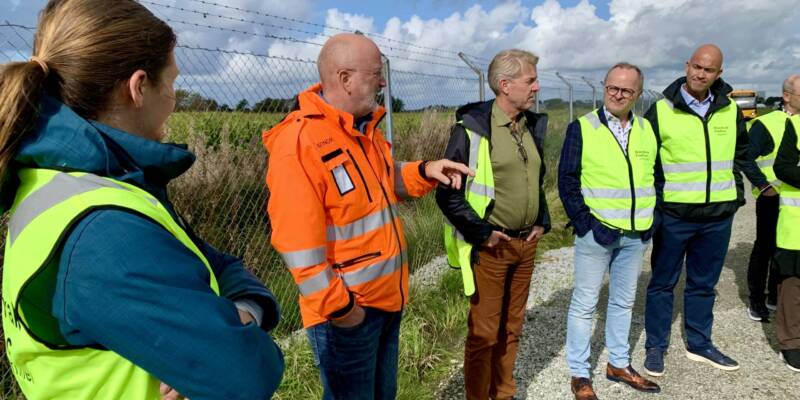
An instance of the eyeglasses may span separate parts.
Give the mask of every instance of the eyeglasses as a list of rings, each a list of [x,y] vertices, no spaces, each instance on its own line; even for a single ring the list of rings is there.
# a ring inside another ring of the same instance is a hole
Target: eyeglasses
[[[344,68],[344,70],[348,71],[361,73],[375,78],[381,78],[383,77],[382,68],[380,69],[374,70],[370,70],[355,68]]]
[[[522,135],[519,131],[517,122],[511,121],[510,127],[511,135],[517,147],[518,154],[526,165],[528,161],[528,157],[527,152],[523,145],[523,139]]]
[[[633,97],[636,93],[636,91],[632,89],[626,88],[621,88],[613,85],[609,85],[604,88],[609,95],[614,96],[621,92],[623,98],[629,99]]]

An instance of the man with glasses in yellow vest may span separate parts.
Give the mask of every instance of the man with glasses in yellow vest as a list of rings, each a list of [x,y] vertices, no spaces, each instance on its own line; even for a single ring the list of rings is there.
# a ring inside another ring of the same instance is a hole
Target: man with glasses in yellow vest
[[[800,231],[797,227],[800,223],[800,175],[800,146],[798,146],[797,133],[800,129],[800,115],[794,114],[786,121],[785,130],[775,159],[774,170],[776,177],[782,181],[780,188],[780,205],[777,226],[776,244],[777,248],[774,260],[779,277],[776,320],[777,324],[776,331],[782,358],[790,370],[800,373]],[[790,91],[784,91],[785,104],[787,93],[794,97],[800,97],[797,84],[797,75],[793,75]]]
[[[650,241],[655,205],[654,168],[657,152],[657,143],[649,121],[630,112],[643,88],[643,74],[637,66],[623,62],[613,66],[605,76],[604,106],[579,118],[568,126],[559,164],[559,195],[575,230],[574,288],[567,321],[567,360],[571,376],[571,389],[577,400],[597,399],[592,386],[589,358],[594,316],[606,271],[609,275],[608,309],[605,324],[605,341],[610,356],[605,370],[607,379],[624,383],[642,392],[660,392],[660,387],[637,373],[631,366],[629,336],[633,306],[643,258]]]
[[[497,99],[462,106],[456,113],[457,123],[454,127],[444,157],[467,165],[475,171],[475,178],[464,176],[466,184],[459,188],[439,186],[436,195],[437,202],[446,217],[444,239],[450,265],[461,269],[466,294],[471,296],[464,366],[466,396],[467,400],[512,399],[516,391],[513,372],[525,311],[538,241],[549,228],[549,213],[541,185],[545,170],[541,155],[547,122],[546,115],[528,111],[534,104],[539,87],[536,65],[539,58],[528,51],[513,49],[499,52],[488,66],[488,81]]]
[[[800,75],[792,75],[783,82],[783,108],[766,114],[755,119],[749,129],[748,159],[755,161],[760,169],[754,182],[753,194],[756,198],[756,236],[749,262],[747,274],[749,295],[748,317],[755,321],[767,321],[770,310],[776,310],[778,273],[770,265],[775,252],[776,228],[778,218],[780,181],[776,178],[773,167],[786,124],[786,120],[800,110],[800,96],[793,93],[800,93]]]
[[[757,168],[754,162],[747,160],[748,137],[741,111],[728,95],[733,89],[721,79],[723,58],[721,50],[711,43],[698,47],[684,67],[686,76],[678,79],[664,90],[665,97],[651,106],[645,116],[652,124],[659,146],[659,154],[655,169],[655,184],[658,201],[656,229],[653,236],[652,275],[648,288],[645,314],[646,344],[645,372],[652,376],[664,375],[664,354],[669,346],[673,312],[674,290],[686,262],[686,283],[684,291],[684,320],[687,356],[690,360],[707,363],[725,371],[738,370],[739,363],[719,351],[712,342],[713,309],[715,298],[715,288],[720,276],[728,248],[734,214],[744,202],[744,187],[740,172],[744,172],[752,182]]]

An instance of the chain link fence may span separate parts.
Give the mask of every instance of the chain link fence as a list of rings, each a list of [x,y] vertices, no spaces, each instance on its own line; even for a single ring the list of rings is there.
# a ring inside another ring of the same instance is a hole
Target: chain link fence
[[[168,141],[187,143],[198,159],[190,170],[170,185],[171,196],[177,208],[202,238],[221,250],[242,257],[246,266],[271,288],[281,303],[283,318],[274,335],[281,337],[301,327],[296,286],[279,256],[270,246],[270,227],[265,208],[269,195],[264,183],[267,157],[261,143],[261,132],[277,124],[293,106],[294,96],[318,80],[315,61],[208,48],[181,42],[175,52],[181,73],[176,83],[176,110],[167,123]],[[384,127],[391,120],[393,151],[397,159],[435,159],[443,154],[456,106],[480,100],[481,79],[467,68],[457,69],[451,74],[425,73],[395,67],[385,68],[390,73],[391,117],[384,120]],[[571,85],[565,85],[546,71],[541,71],[542,83],[536,110],[551,113],[551,140],[560,141],[567,122],[602,104],[602,86],[598,81],[596,92],[583,79],[567,78]],[[432,197],[401,204],[401,211],[409,244],[411,271],[441,254],[441,216]],[[35,28],[6,23],[0,25],[0,63],[29,60]],[[21,397],[8,366],[4,346],[0,348],[0,399]],[[648,92],[636,105],[638,114],[658,97]],[[460,64],[460,60],[454,54],[450,64]],[[493,97],[487,85],[484,89],[488,99]],[[551,183],[547,190],[556,191]],[[555,172],[555,164],[548,169]]]

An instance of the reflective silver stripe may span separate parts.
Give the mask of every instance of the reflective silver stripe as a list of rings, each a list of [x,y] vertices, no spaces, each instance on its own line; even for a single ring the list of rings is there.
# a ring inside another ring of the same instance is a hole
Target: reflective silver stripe
[[[9,220],[9,244],[13,243],[24,228],[43,212],[75,196],[102,188],[110,188],[129,190],[111,181],[89,173],[78,177],[64,173],[57,173],[52,180],[38,189],[23,200]]]
[[[469,191],[476,194],[488,197],[494,200],[495,194],[494,188],[489,187],[485,185],[472,181],[470,186]]]
[[[410,198],[410,197],[406,188],[403,180],[402,169],[408,162],[394,162],[395,179],[394,180],[394,189],[396,196],[402,199],[406,199]]]
[[[346,286],[350,287],[365,283],[374,280],[383,276],[391,274],[401,269],[402,265],[403,254],[402,253],[388,259],[380,261],[358,270],[342,274],[341,276],[344,281]]]
[[[685,192],[692,191],[706,191],[706,183],[702,182],[680,183],[670,182],[666,182],[664,188],[665,191]],[[736,183],[732,180],[729,181],[712,183],[710,189],[712,191],[721,191],[733,188]]]
[[[363,217],[346,225],[339,226],[331,225],[327,225],[327,241],[349,240],[372,231],[392,222],[394,216],[398,216],[399,212],[396,205],[393,204],[388,207]]]
[[[602,218],[607,219],[625,219],[630,218],[631,214],[630,209],[590,209],[595,213]],[[649,218],[653,216],[654,208],[651,207],[647,208],[635,209],[634,217],[638,219],[645,218]]]
[[[692,162],[690,163],[664,164],[662,166],[664,173],[700,172],[705,172],[707,169],[707,162]],[[732,170],[733,166],[733,160],[727,160],[725,161],[715,161],[711,162],[711,171],[724,170]]]
[[[635,119],[636,120],[638,124],[640,129],[643,129],[644,127],[643,118],[640,116],[636,116]]]
[[[670,100],[666,98],[663,98],[662,101],[672,110],[674,110],[674,103]]]
[[[470,143],[469,164],[469,168],[475,171],[477,168],[477,162],[481,137],[480,135],[471,131],[467,131],[470,132]]]
[[[464,237],[463,236],[450,222],[447,218],[444,218],[444,224],[448,226],[452,229],[453,235],[456,239],[463,241],[465,241]]]
[[[800,199],[798,198],[790,198],[784,197],[784,195],[780,196],[780,205],[792,207],[800,207]]]
[[[779,187],[782,183],[781,181],[776,179],[775,181],[770,182],[771,186],[775,187]]]
[[[302,296],[310,296],[329,287],[331,282],[334,278],[333,270],[329,267],[326,268],[312,277],[305,280],[297,286]]]
[[[638,219],[649,218],[653,217],[654,211],[654,207],[650,207],[648,208],[644,208],[636,209],[635,214],[634,212],[634,217]]]
[[[581,190],[584,197],[589,198],[603,198],[626,199],[631,198],[631,194],[630,189],[621,189],[599,188],[582,188]],[[650,197],[655,196],[655,188],[635,188],[635,194],[637,198],[642,197]]]
[[[326,261],[326,246],[284,253],[280,253],[287,267],[291,269],[308,267],[320,264]]]
[[[590,124],[594,129],[599,129],[602,124],[597,114],[597,112],[590,112],[584,116]]]
[[[773,158],[769,159],[765,159],[757,161],[757,164],[760,168],[771,167],[774,165],[775,159]]]

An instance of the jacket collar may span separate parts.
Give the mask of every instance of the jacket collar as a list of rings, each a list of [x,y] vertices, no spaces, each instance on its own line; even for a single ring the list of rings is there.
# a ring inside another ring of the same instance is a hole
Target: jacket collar
[[[709,89],[714,98],[710,105],[707,115],[709,115],[715,111],[729,105],[731,101],[727,96],[733,89],[730,85],[725,82],[722,78],[718,78]],[[684,100],[680,92],[681,86],[686,83],[686,77],[679,77],[662,92],[666,99],[670,100],[677,108],[685,112],[695,114]]]
[[[54,98],[46,96],[41,103],[37,127],[24,139],[14,160],[15,166],[54,169],[69,172],[86,172],[115,179],[133,184],[149,191],[163,189],[169,181],[179,176],[191,167],[196,157],[183,145],[162,143],[146,139],[114,128],[96,121],[84,119],[67,106]]]
[[[321,97],[322,89],[321,82],[313,85],[298,95],[298,100],[299,112],[301,117],[324,117],[327,121],[332,121],[347,132],[353,135],[359,135],[360,133],[354,126],[355,120],[353,115],[347,112],[339,110],[328,103]],[[370,135],[383,118],[385,114],[385,109],[381,106],[379,106],[372,114],[369,122],[364,130],[364,134]]]
[[[462,125],[466,128],[484,137],[491,138],[491,118],[494,99],[486,101],[467,104],[459,108],[456,112],[456,121],[462,121]],[[536,113],[529,111],[525,111],[524,114],[527,128],[533,133],[540,131],[543,136],[547,121],[547,115],[543,113]]]

